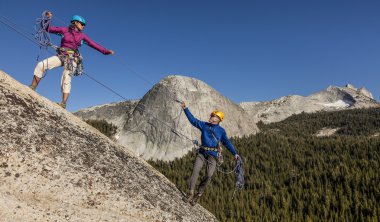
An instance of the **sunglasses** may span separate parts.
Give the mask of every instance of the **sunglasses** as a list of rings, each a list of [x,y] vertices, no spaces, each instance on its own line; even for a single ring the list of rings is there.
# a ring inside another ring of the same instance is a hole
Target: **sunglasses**
[[[80,22],[79,22],[82,26],[86,26],[84,23]]]

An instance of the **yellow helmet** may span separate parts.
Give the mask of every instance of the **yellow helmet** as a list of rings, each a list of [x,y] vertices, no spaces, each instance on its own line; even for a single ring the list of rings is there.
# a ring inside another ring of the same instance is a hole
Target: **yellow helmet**
[[[211,115],[211,116],[214,115],[219,117],[220,121],[223,121],[224,117],[224,116],[223,112],[216,110],[212,112]]]

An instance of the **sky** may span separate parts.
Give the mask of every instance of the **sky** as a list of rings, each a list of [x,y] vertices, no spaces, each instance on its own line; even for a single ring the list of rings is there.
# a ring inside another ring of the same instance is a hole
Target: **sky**
[[[80,50],[84,58],[85,72],[127,99],[140,99],[156,83],[168,75],[184,75],[202,80],[236,103],[248,101],[267,101],[288,95],[297,95],[306,96],[325,89],[330,85],[343,86],[349,83],[357,87],[364,87],[371,91],[376,100],[380,100],[380,1],[370,0],[246,0],[235,1],[213,0],[155,0],[61,1],[39,1],[0,0],[0,15],[10,20],[20,30],[29,35],[33,33],[35,20],[45,9],[53,12],[53,26],[66,26],[73,15],[82,15],[86,20],[87,24],[84,31],[89,37],[107,48],[115,51],[115,56],[106,56],[85,45]],[[1,44],[0,68],[25,85],[30,85],[38,56],[42,59],[51,55],[17,33],[0,23]],[[124,100],[84,75],[73,79],[72,88],[67,109],[73,111],[100,104],[122,101]],[[37,89],[38,93],[53,101],[59,102],[61,98],[60,83],[62,67],[47,72]],[[52,36],[53,43],[59,44],[60,40],[58,36]]]

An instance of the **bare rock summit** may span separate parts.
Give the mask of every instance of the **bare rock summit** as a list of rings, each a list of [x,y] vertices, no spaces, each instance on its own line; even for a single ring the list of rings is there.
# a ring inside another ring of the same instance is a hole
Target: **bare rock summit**
[[[176,99],[185,102],[195,117],[205,121],[207,121],[212,110],[220,110],[224,112],[225,116],[225,120],[221,124],[226,130],[228,136],[241,136],[257,132],[257,127],[251,120],[246,112],[238,105],[229,100],[207,84],[197,79],[181,76],[172,75],[163,79],[150,90],[139,102],[126,123],[117,135],[118,143],[132,147],[137,155],[141,156],[145,159],[149,159],[172,160],[177,157],[181,157],[191,150],[193,147],[191,140],[200,140],[200,132],[190,124]]]

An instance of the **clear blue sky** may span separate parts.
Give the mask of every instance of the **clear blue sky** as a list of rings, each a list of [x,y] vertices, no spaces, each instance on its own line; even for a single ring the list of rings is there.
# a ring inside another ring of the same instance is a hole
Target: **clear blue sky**
[[[265,101],[292,94],[296,94],[305,96],[324,89],[331,85],[343,86],[348,82],[357,87],[364,86],[371,91],[376,99],[380,99],[380,1],[370,0],[355,1],[351,0],[306,0],[212,1],[200,0],[186,1],[182,0],[96,1],[35,1],[1,0],[0,14],[11,19],[30,34],[33,30],[34,20],[46,9],[51,10],[58,19],[69,21],[73,14],[83,15],[88,23],[84,31],[94,40],[115,51],[118,57],[104,56],[86,45],[80,48],[85,60],[85,71],[129,99],[140,98],[152,87],[130,72],[117,58],[122,59],[128,66],[153,83],[170,74],[180,74],[201,79],[235,102],[250,101]],[[32,78],[39,48],[0,23],[1,43],[0,68],[21,82],[29,85]],[[100,104],[122,100],[86,77],[73,78],[73,85],[68,107],[69,111]],[[53,101],[60,101],[60,80],[62,67],[48,72],[37,91]],[[59,38],[54,36],[52,41],[59,45]],[[54,25],[63,26],[56,19]],[[42,51],[41,57],[46,57]]]

